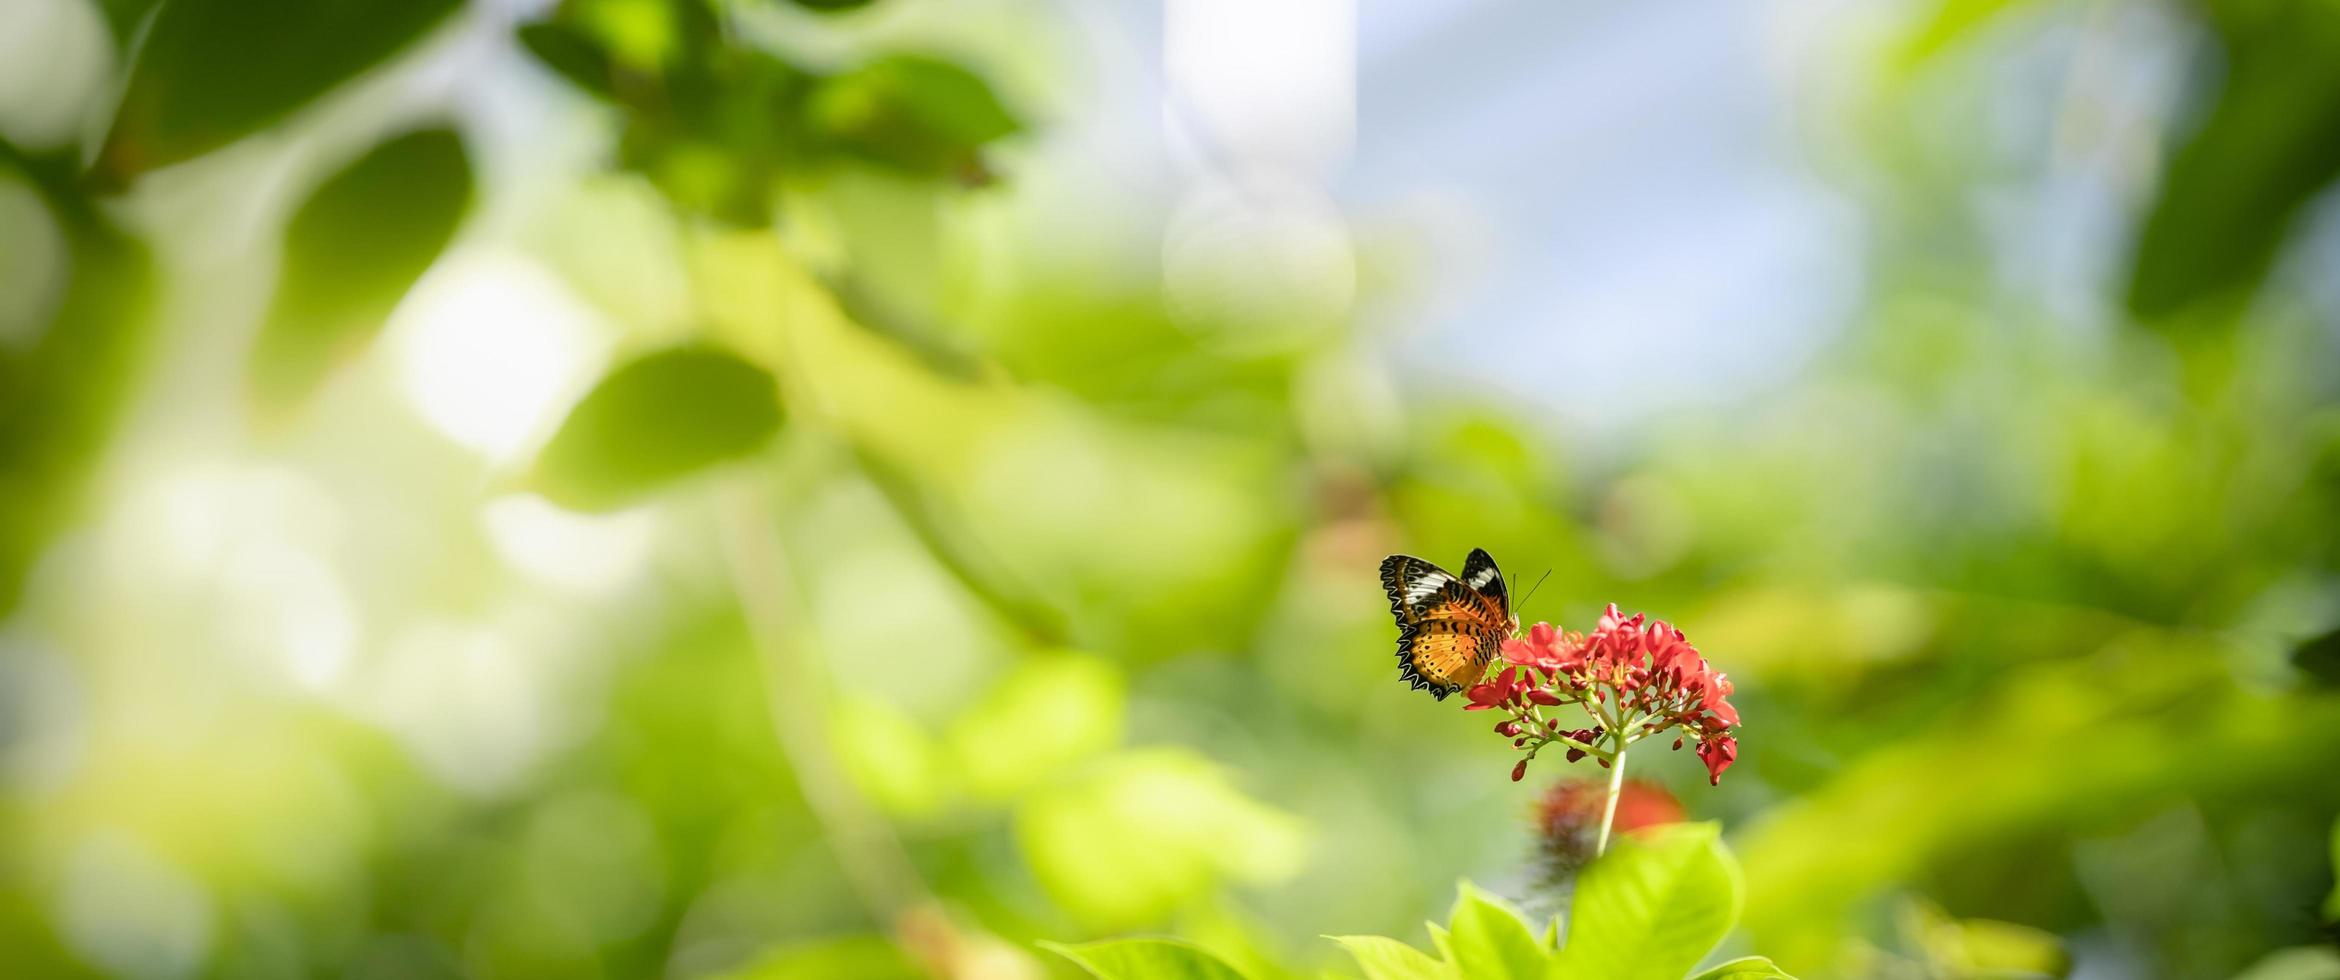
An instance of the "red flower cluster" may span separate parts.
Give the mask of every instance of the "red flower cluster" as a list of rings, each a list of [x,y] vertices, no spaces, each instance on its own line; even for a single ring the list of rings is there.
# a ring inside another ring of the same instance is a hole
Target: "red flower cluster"
[[[1566,745],[1570,762],[1592,753],[1606,768],[1610,754],[1598,745],[1610,728],[1617,729],[1616,747],[1678,726],[1698,744],[1697,753],[1715,783],[1736,758],[1736,740],[1730,731],[1741,722],[1737,710],[1726,700],[1734,689],[1727,676],[1714,670],[1676,627],[1640,614],[1627,618],[1611,603],[1589,636],[1538,623],[1502,646],[1507,665],[1493,677],[1466,690],[1466,710],[1505,710],[1514,717],[1496,728],[1531,754],[1554,741]],[[1600,725],[1564,731],[1556,719],[1544,719],[1542,708],[1578,703]],[[1524,777],[1524,760],[1514,770],[1514,780]]]

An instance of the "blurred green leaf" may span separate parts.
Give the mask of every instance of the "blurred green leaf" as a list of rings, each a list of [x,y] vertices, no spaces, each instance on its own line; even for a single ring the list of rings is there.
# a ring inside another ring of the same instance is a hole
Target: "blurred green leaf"
[[[1612,980],[1678,980],[1728,933],[1738,917],[1741,889],[1738,869],[1718,841],[1718,828],[1712,824],[1681,824],[1644,835],[1624,835],[1612,842],[1612,850],[1583,871],[1572,899],[1566,939],[1556,963],[1558,977]]]
[[[333,367],[369,344],[393,309],[453,237],[473,194],[473,174],[462,140],[451,128],[430,128],[387,140],[321,184],[292,218],[285,235],[282,270],[275,300],[253,348],[250,381],[263,410],[287,410],[306,400]]]
[[[710,976],[707,980],[785,980],[808,977],[851,977],[857,980],[918,980],[928,975],[908,959],[897,945],[881,936],[850,936],[784,945],[761,954],[746,966]]]
[[[561,14],[592,35],[616,63],[641,74],[698,70],[722,41],[722,27],[711,0],[569,0],[561,6]]]
[[[1297,869],[1306,839],[1296,818],[1252,799],[1231,785],[1224,771],[1208,760],[1181,750],[1156,749],[1126,753],[1100,761],[1085,778],[1035,794],[1017,810],[1016,838],[1041,885],[1075,918],[1096,929],[1135,928],[1157,923],[1179,907],[1203,897],[1223,881],[1269,881],[1285,877]]]
[[[1929,964],[1957,975],[1982,974],[2013,977],[2061,977],[2070,970],[2070,962],[2057,935],[2016,923],[1982,919],[1957,919],[1930,902],[1912,902],[1904,910],[1904,932],[1911,936]]]
[[[1330,937],[1343,946],[1356,961],[1368,980],[1458,980],[1462,976],[1454,966],[1434,958],[1399,940],[1381,936],[1360,935]]]
[[[1779,969],[1770,959],[1760,956],[1748,956],[1731,960],[1696,974],[1691,980],[1797,980],[1793,976]]]
[[[1197,945],[1170,939],[1126,939],[1074,945],[1040,941],[1039,946],[1066,958],[1101,980],[1242,980],[1243,975]]]
[[[715,348],[693,346],[664,350],[641,357],[612,371],[575,406],[538,458],[533,482],[548,499],[576,510],[606,510],[623,506],[673,480],[719,461],[755,451],[779,428],[783,417],[774,382],[762,369]]]
[[[1905,69],[1921,65],[1957,44],[2010,9],[2024,4],[2028,0],[1938,0],[1933,7],[1933,13],[1919,30],[1909,36],[1900,53],[1901,66]]]
[[[941,805],[957,772],[941,767],[933,738],[914,717],[878,699],[865,696],[841,695],[829,720],[830,741],[840,767],[868,798],[892,815],[915,816],[931,813]]]
[[[915,55],[896,55],[877,59],[819,83],[806,108],[815,131],[848,153],[870,161],[923,175],[954,177],[973,184],[989,180],[978,150],[985,144],[1019,131],[1020,125],[981,78],[953,62]]]
[[[163,0],[100,0],[97,4],[116,40],[125,45],[131,41],[140,25]]]
[[[947,735],[953,772],[971,794],[988,801],[1005,802],[1120,742],[1127,694],[1121,672],[1102,659],[1062,654],[1022,663],[954,720]]]
[[[259,130],[401,49],[460,6],[459,0],[171,0],[157,12],[141,46],[95,170],[103,181],[117,185],[155,169],[209,152]]]
[[[1459,887],[1457,900],[1450,915],[1447,946],[1454,968],[1469,977],[1508,977],[1514,980],[1538,980],[1546,971],[1549,954],[1517,910],[1465,881]]]
[[[2340,688],[2340,628],[2316,636],[2304,642],[2293,651],[2292,658],[2294,665],[2320,685],[2330,688]]]
[[[837,12],[857,9],[868,6],[873,0],[791,0],[796,6],[823,12]]]
[[[615,68],[607,52],[587,33],[570,22],[556,20],[521,25],[516,32],[519,41],[542,64],[585,91],[606,98],[613,98],[616,93],[613,75]]]
[[[2340,952],[2325,946],[2308,946],[2277,950],[2268,954],[2250,967],[2234,976],[2232,980],[2340,980]]]
[[[2249,5],[2266,15],[2222,21],[2227,70],[2215,107],[2173,156],[2141,230],[2128,290],[2127,307],[2140,318],[2156,321],[2190,309],[2202,301],[2244,294],[2264,276],[2302,208],[2340,172],[2340,57],[2340,5],[2318,2]]]
[[[2340,922],[2340,883],[2336,883],[2331,893],[2327,896],[2322,909],[2324,918],[2330,922]],[[2331,868],[2340,877],[2340,820],[2335,820],[2331,831],[2330,850],[2329,856]]]
[[[150,250],[99,209],[74,177],[74,161],[65,157],[29,158],[0,140],[0,173],[21,173],[65,238],[66,250],[62,296],[30,347],[0,346],[0,499],[8,502],[0,511],[0,614],[14,609],[28,567],[52,536],[70,523],[83,481],[100,458],[134,376],[149,333],[156,270]]]

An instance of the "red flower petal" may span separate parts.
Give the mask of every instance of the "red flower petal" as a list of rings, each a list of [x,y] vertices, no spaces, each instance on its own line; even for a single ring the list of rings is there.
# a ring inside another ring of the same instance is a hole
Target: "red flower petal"
[[[1734,738],[1724,736],[1703,741],[1697,750],[1697,754],[1710,773],[1710,785],[1718,785],[1721,774],[1736,760],[1736,742]]]
[[[1710,701],[1705,706],[1706,710],[1710,712],[1728,726],[1736,726],[1740,724],[1740,717],[1734,706],[1718,698]]]

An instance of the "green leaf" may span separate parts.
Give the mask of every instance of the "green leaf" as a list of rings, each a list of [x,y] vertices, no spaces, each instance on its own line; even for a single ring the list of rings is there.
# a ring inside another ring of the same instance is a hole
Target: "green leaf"
[[[614,98],[614,64],[608,53],[585,31],[565,21],[547,21],[522,25],[515,31],[519,41],[539,62],[581,89],[604,98]]]
[[[434,127],[388,140],[321,184],[290,221],[285,237],[283,265],[275,301],[253,348],[250,380],[259,404],[268,411],[291,408],[307,398],[333,366],[370,343],[391,311],[452,238],[474,193],[472,170],[461,139],[450,129]]]
[[[812,10],[824,12],[837,12],[857,9],[868,6],[873,0],[791,0],[797,6]]]
[[[2340,7],[2322,2],[2257,6],[2272,13],[2245,23],[2224,25],[2227,72],[2214,109],[2171,160],[2140,235],[2127,296],[2127,307],[2140,318],[2161,320],[2205,301],[2243,296],[2264,276],[2303,207],[2340,172],[2340,59],[2329,54],[2340,47]]]
[[[1242,980],[1243,975],[1200,947],[1181,941],[1166,939],[1125,939],[1073,945],[1042,941],[1039,946],[1070,960],[1101,980]]]
[[[1906,39],[1899,56],[1900,65],[1904,70],[1919,66],[1965,40],[2012,8],[2022,5],[2025,0],[1938,0],[1925,24]]]
[[[1725,962],[1695,975],[1691,980],[1796,980],[1793,976],[1781,970],[1768,958],[1760,956],[1747,956]]]
[[[991,802],[1008,802],[1121,742],[1127,695],[1123,674],[1108,662],[1094,658],[1066,655],[1034,659],[1017,666],[954,719],[947,732],[951,769],[974,797]]]
[[[1368,980],[1448,980],[1461,977],[1454,967],[1395,939],[1379,936],[1361,935],[1328,937],[1341,944],[1357,962]]]
[[[1298,818],[1252,799],[1235,787],[1224,769],[1208,759],[1184,750],[1163,748],[1123,752],[1093,761],[1075,778],[1030,794],[1019,803],[1015,818],[1015,837],[1039,884],[1082,924],[1096,931],[1137,928],[1160,921],[1211,893],[1225,880],[1268,882],[1290,875],[1301,863],[1308,837]]]
[[[869,161],[928,176],[955,176],[974,183],[987,179],[978,150],[982,145],[1019,131],[1020,125],[981,78],[952,62],[912,55],[898,55],[873,60],[851,71],[823,80],[806,107],[816,133],[846,152]]]
[[[894,943],[881,936],[847,936],[789,944],[769,949],[740,968],[712,976],[707,980],[784,980],[801,977],[854,977],[863,980],[913,980],[927,975],[911,962]]]
[[[535,487],[556,503],[579,510],[604,510],[624,506],[670,481],[718,461],[755,451],[778,429],[783,417],[772,378],[762,370],[720,349],[692,346],[656,352],[619,367],[603,379],[571,412],[536,462]]]
[[[2291,656],[2292,663],[2314,683],[2324,688],[2340,688],[2340,629],[2334,629],[2309,639],[2294,649]]]
[[[2324,918],[2328,921],[2340,921],[2340,883],[2336,883],[2333,891],[2326,899],[2322,909]],[[2331,831],[2330,852],[2331,867],[2336,872],[2340,872],[2340,820],[2336,820]]]
[[[139,26],[161,2],[161,0],[98,0],[97,5],[116,41],[126,46],[134,37]]]
[[[1929,962],[1962,973],[1984,973],[1992,975],[2061,977],[2070,971],[2070,961],[2057,934],[2016,923],[1983,919],[1957,919],[1929,901],[1915,900],[1902,910],[1902,931],[1913,940]]]
[[[255,132],[398,51],[461,5],[457,0],[172,0],[155,12],[95,169],[103,180],[117,185],[157,168],[198,156]]]
[[[1471,977],[1508,977],[1524,980],[1542,977],[1551,952],[1540,943],[1519,912],[1504,902],[1463,881],[1450,917],[1448,945],[1456,968]]]
[[[1711,824],[1684,824],[1644,837],[1625,836],[1613,841],[1613,849],[1582,872],[1572,904],[1573,916],[1557,964],[1560,977],[1611,980],[1678,980],[1730,930],[1738,915],[1742,887],[1738,870],[1717,839],[1717,828]]]
[[[2340,980],[2340,953],[2326,946],[2304,946],[2275,950],[2242,972],[2235,975],[2231,980]]]
[[[151,345],[158,265],[145,245],[107,215],[76,178],[75,162],[64,158],[28,158],[0,139],[0,181],[24,180],[64,239],[63,279],[45,325],[28,349],[0,343],[0,499],[8,502],[0,511],[0,617],[14,609],[30,566],[59,530],[74,525],[74,510],[131,394],[136,368]]]

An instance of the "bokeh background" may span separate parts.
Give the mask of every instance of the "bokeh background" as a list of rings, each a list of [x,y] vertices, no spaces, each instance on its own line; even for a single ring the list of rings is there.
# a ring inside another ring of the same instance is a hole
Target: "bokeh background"
[[[1349,968],[1323,934],[1423,935],[1463,877],[1535,903],[1529,802],[1564,766],[1509,783],[1510,751],[1473,716],[1398,683],[1378,559],[1491,549],[1539,618],[1584,628],[1607,601],[1673,619],[1739,687],[1742,758],[1717,789],[1687,752],[1634,763],[1727,833],[1749,887],[1735,952],[1761,951],[1802,977],[2330,977],[2340,759],[2340,311],[2340,5],[2323,0],[1508,3],[958,0],[0,0],[0,973],[35,977],[1068,976],[1031,944],[1153,931],[1195,939],[1264,978]]]

